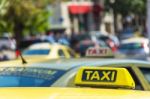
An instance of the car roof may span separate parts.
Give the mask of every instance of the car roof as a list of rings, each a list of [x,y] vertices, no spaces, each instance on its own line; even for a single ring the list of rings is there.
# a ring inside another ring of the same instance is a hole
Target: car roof
[[[50,60],[46,59],[42,60],[40,57],[39,60],[41,59],[41,61],[31,61],[26,64],[22,64],[21,61],[22,60],[17,60],[5,62],[0,62],[0,67],[22,67],[20,66],[29,67],[38,67],[49,68],[58,69],[67,70],[78,67],[83,66],[98,66],[111,65],[115,66],[112,64],[138,64],[142,66],[144,63],[144,66],[149,66],[150,64],[149,62],[145,61],[134,60],[124,59],[108,59],[92,58],[80,58],[74,59],[76,58],[66,59],[54,59]]]
[[[139,64],[143,65],[141,64],[148,65],[149,67],[150,63],[149,62],[136,60],[120,59],[106,59],[90,58],[80,58],[76,59],[72,58],[73,59],[59,59],[48,61],[43,62],[39,63],[32,64],[29,66],[38,66],[39,64],[46,67],[55,68],[68,70],[74,68],[82,66],[102,66],[106,65],[119,64]]]
[[[41,43],[37,43],[33,44],[28,47],[30,49],[48,49],[52,47],[65,47],[67,46],[56,43],[52,44],[47,42],[43,42]]]
[[[115,99],[148,99],[149,96],[150,98],[150,92],[146,91],[127,90],[115,89],[107,89],[85,88],[59,88],[53,87],[49,88],[43,87],[45,88],[0,88],[1,93],[0,98],[9,99],[30,99],[32,96],[32,99],[78,99],[110,99],[114,98]],[[43,94],[38,94],[38,93],[42,93]]]
[[[133,38],[126,39],[120,42],[124,44],[129,43],[148,43],[150,41],[146,38],[142,37],[135,37]]]

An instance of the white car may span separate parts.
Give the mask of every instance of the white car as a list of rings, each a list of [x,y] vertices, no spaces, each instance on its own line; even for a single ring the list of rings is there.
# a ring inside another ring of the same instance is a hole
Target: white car
[[[5,60],[15,59],[16,57],[16,42],[14,38],[10,37],[0,37],[0,61]]]
[[[123,58],[138,59],[146,60],[148,58],[149,54],[149,45],[148,47],[149,43],[149,40],[146,38],[141,38],[135,37],[137,38],[133,38],[127,39],[122,41],[118,49],[118,51],[116,55],[118,56],[116,57]]]

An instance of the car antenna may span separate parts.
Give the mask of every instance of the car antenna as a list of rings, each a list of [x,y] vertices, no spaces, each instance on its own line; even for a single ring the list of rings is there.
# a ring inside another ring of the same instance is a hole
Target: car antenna
[[[19,50],[16,51],[17,54],[19,54],[17,55],[21,57],[22,63],[23,64],[27,64],[27,62],[22,55],[21,51]]]
[[[22,53],[20,53],[21,61],[22,59],[22,64],[27,64],[27,61],[23,58]]]

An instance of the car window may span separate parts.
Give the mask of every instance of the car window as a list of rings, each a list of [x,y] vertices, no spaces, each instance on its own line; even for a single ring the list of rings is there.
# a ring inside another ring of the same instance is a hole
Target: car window
[[[98,41],[100,47],[109,47],[104,41],[100,40],[99,39],[99,43]]]
[[[140,69],[143,74],[145,78],[148,82],[150,85],[150,68],[140,68]]]
[[[61,49],[58,50],[58,55],[61,57],[66,57],[64,51]]]
[[[46,55],[50,53],[50,49],[33,49],[31,50],[25,50],[23,53],[23,55]]]
[[[130,43],[126,44],[121,44],[119,47],[119,49],[135,49],[142,48],[142,44],[140,43]]]
[[[75,57],[75,53],[73,51],[68,49],[69,50],[67,50],[70,56],[71,57]]]
[[[107,37],[109,36],[101,36],[97,38],[100,40],[101,40],[105,41],[111,38]]]
[[[50,86],[65,73],[67,72],[65,70],[61,70],[48,68],[42,68],[30,67],[26,68],[22,67],[7,67],[5,68],[0,68],[0,87],[46,87]]]
[[[144,90],[144,87],[143,89],[142,85],[139,80],[135,73],[135,72],[132,68],[128,67],[129,68],[125,68],[128,70],[132,77],[135,83],[135,90]]]

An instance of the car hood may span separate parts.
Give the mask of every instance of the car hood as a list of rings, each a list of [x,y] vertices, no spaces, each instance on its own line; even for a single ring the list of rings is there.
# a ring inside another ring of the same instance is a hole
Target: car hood
[[[128,90],[110,89],[104,89],[86,88],[51,88],[53,87],[47,88],[37,88],[33,87],[35,88],[0,88],[0,99],[149,99],[150,95],[150,92],[146,91],[142,91]]]

